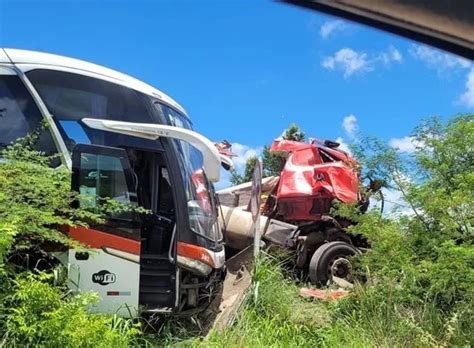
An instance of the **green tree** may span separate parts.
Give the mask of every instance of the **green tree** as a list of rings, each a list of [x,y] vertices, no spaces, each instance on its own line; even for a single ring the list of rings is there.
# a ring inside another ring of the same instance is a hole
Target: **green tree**
[[[279,176],[286,161],[287,155],[285,152],[270,152],[270,146],[265,145],[263,149],[262,155],[263,177],[275,176]],[[250,181],[252,180],[253,171],[255,167],[256,159],[251,157],[247,162],[244,170],[244,174],[241,174],[234,170],[231,174],[230,182],[235,185]],[[305,139],[305,135],[301,130],[297,124],[291,124],[284,132],[282,139],[303,142]]]
[[[302,131],[299,126],[295,124],[291,124],[285,131],[282,139],[302,142],[305,140],[305,135]]]
[[[253,177],[253,173],[257,162],[257,158],[256,156],[252,156],[247,159],[244,172],[243,175],[240,174],[235,170],[232,171],[231,174],[230,182],[234,185],[236,185],[251,181]]]
[[[279,176],[284,165],[286,161],[287,155],[285,152],[270,152],[270,146],[266,145],[263,150],[262,155],[263,175],[264,177],[275,176]]]
[[[393,341],[411,341],[413,345],[454,346],[470,346],[474,343],[472,335],[474,318],[474,286],[474,155],[474,115],[456,117],[448,124],[442,124],[437,118],[428,120],[415,129],[412,137],[417,148],[413,156],[406,156],[375,139],[369,139],[364,142],[365,150],[356,152],[367,176],[381,177],[402,194],[408,209],[404,215],[386,216],[374,211],[361,215],[345,207],[337,212],[359,222],[349,229],[354,233],[361,234],[367,238],[371,246],[370,250],[358,259],[358,270],[367,283],[357,291],[355,298],[340,306],[338,314],[345,318],[352,317],[349,326],[358,327],[359,332],[374,334],[374,328]],[[391,298],[380,308],[381,299]],[[391,323],[390,327],[380,325],[383,321]],[[412,313],[407,321],[406,313]],[[341,319],[339,325],[345,325]]]
[[[270,148],[267,144],[263,150],[262,156],[263,172],[263,177],[274,176],[279,176],[287,158],[287,154],[284,152],[271,152]],[[305,140],[305,135],[303,131],[295,124],[291,124],[285,131],[283,135],[283,139],[288,140],[302,142]]]

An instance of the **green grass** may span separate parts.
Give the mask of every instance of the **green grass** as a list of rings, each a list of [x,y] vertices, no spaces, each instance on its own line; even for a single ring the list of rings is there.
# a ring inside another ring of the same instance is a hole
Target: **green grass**
[[[330,310],[327,305],[319,301],[302,298],[298,293],[299,289],[298,282],[286,274],[284,255],[272,256],[268,254],[263,254],[255,268],[254,281],[249,301],[241,312],[234,326],[223,332],[214,332],[209,335],[207,340],[193,342],[195,346],[262,347],[312,347],[324,345],[324,336],[320,334],[329,327],[331,318]]]
[[[328,325],[328,312],[324,305],[303,298],[298,295],[298,287],[294,280],[284,275],[284,270],[281,266],[283,261],[281,256],[271,256],[267,254],[259,260],[255,271],[251,293],[246,304],[241,310],[233,326],[223,332],[211,332],[205,337],[199,337],[200,334],[195,323],[189,319],[185,320],[171,319],[165,322],[155,334],[149,336],[149,346],[223,347],[313,347],[319,345],[319,329]]]
[[[254,273],[254,281],[249,300],[237,319],[233,327],[223,332],[212,332],[205,341],[201,340],[195,340],[192,346],[263,347],[313,347],[321,344],[319,331],[329,324],[329,313],[323,304],[302,298],[298,294],[298,287],[293,279],[285,277],[281,264],[281,259],[267,255],[260,259]]]
[[[396,293],[397,289],[389,284],[383,286],[369,285],[356,287],[348,298],[332,303],[326,303],[319,300],[304,299],[297,293],[301,285],[286,275],[281,259],[264,253],[255,269],[254,281],[250,297],[232,327],[222,332],[212,332],[206,337],[196,337],[199,333],[196,328],[189,330],[190,322],[176,321],[167,322],[162,328],[160,333],[150,341],[150,345],[198,347],[396,347],[469,346],[469,337],[460,333],[459,320],[458,316],[444,317],[431,303],[423,303],[408,305],[398,298]]]

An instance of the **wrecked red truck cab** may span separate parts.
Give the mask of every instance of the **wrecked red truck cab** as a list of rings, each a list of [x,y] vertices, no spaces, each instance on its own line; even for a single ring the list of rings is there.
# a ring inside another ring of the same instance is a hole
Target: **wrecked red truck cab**
[[[339,148],[340,144],[330,141],[311,141],[307,143],[285,140],[275,140],[269,151],[286,153],[286,160],[280,174],[279,182],[267,200],[264,210],[268,217],[296,226],[294,232],[290,233],[284,241],[284,246],[295,251],[296,258],[295,263],[298,268],[306,269],[312,284],[323,286],[335,281],[352,282],[352,269],[350,258],[360,253],[361,248],[367,247],[364,237],[346,231],[353,222],[332,215],[331,208],[334,201],[351,204],[357,204],[363,212],[368,207],[368,201],[360,190],[361,181],[358,162],[347,153]],[[263,236],[270,240],[269,233]]]
[[[359,177],[357,167],[357,162],[344,151],[328,147],[313,141],[310,144],[287,140],[275,140],[270,148],[271,152],[288,152],[288,157],[280,175],[280,180],[276,190],[276,198],[278,214],[286,221],[319,221],[323,215],[329,213],[332,201],[336,199],[344,203],[355,203],[360,200],[359,189]]]
[[[263,178],[262,185],[265,199],[261,209],[260,229],[262,233],[262,240],[268,245],[277,245],[292,251],[296,267],[303,270],[302,274],[307,274],[314,285],[325,286],[333,282],[351,283],[353,279],[352,272],[351,257],[360,253],[367,245],[365,238],[347,230],[354,222],[334,215],[331,209],[335,201],[358,205],[362,212],[368,207],[368,201],[360,187],[361,181],[358,162],[344,151],[338,148],[340,144],[330,141],[312,141],[308,143],[286,140],[275,140],[270,148],[271,152],[282,152],[280,177]],[[244,204],[252,197],[251,182],[218,191],[221,204],[221,220],[225,230],[226,246],[240,250],[252,243],[254,226],[251,213],[246,205],[239,205],[240,198],[244,198]]]

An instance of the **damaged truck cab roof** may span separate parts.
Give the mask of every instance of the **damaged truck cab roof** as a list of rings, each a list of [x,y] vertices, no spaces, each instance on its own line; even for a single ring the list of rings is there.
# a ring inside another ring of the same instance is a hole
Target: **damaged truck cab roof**
[[[285,140],[275,140],[270,148],[271,152],[288,152],[289,154],[280,176],[280,181],[276,192],[279,214],[283,215],[286,221],[297,220],[313,221],[319,219],[321,215],[329,212],[332,201],[336,199],[345,203],[354,203],[358,201],[359,195],[359,176],[357,170],[357,162],[345,152],[341,150],[324,146],[315,142],[307,143]]]

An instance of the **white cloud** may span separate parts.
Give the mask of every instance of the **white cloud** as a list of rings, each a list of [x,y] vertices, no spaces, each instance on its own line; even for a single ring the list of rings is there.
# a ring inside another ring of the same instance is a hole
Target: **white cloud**
[[[466,84],[465,83],[466,88],[465,92],[461,95],[460,100],[463,103],[469,107],[474,108],[474,68],[471,68],[470,72],[468,74]]]
[[[327,21],[321,25],[319,33],[320,33],[320,35],[323,39],[327,39],[330,36],[336,32],[340,32],[346,29],[347,27],[347,23],[342,20],[329,20],[331,21]]]
[[[342,137],[337,137],[335,141],[340,144],[338,148],[348,153],[348,154],[352,155],[352,153],[349,146]]]
[[[363,72],[372,70],[372,68],[366,53],[360,52],[355,51],[349,48],[343,48],[338,51],[332,56],[325,57],[321,63],[324,68],[331,70],[342,70],[345,78],[349,77],[355,73],[359,72]]]
[[[440,76],[450,72],[470,69],[467,75],[466,88],[465,92],[457,100],[471,108],[474,108],[474,65],[470,60],[422,45],[414,45],[410,50],[410,54],[416,59],[424,63],[428,68],[436,70]]]
[[[392,148],[396,149],[400,152],[405,153],[412,153],[418,148],[422,146],[420,142],[415,140],[414,138],[409,136],[406,136],[402,138],[393,138],[389,140],[389,144]]]
[[[398,62],[398,63],[402,62],[403,58],[403,57],[399,50],[394,47],[395,46],[390,46],[385,52],[381,53],[379,58],[386,64],[388,64],[392,62]]]
[[[357,141],[356,137],[356,133],[358,129],[357,119],[355,115],[351,114],[347,115],[349,116],[344,117],[343,121],[341,125],[345,132],[348,138],[352,139],[352,141]],[[349,145],[343,137],[339,136],[340,137],[337,137],[335,141],[339,143],[339,148],[344,151],[351,155],[352,155]]]
[[[235,168],[238,173],[242,173],[245,169],[246,161],[251,157],[256,156],[260,156],[263,150],[263,146],[252,147],[238,143],[232,143],[232,153],[238,156],[232,157]],[[221,177],[218,183],[214,184],[217,191],[231,186],[230,180],[231,176],[230,172],[221,168]]]
[[[232,143],[232,152],[238,156],[232,158],[237,171],[239,171],[244,168],[246,163],[247,159],[254,156],[258,156],[262,153],[263,149],[263,147],[262,146],[253,148],[249,146],[238,143]]]
[[[380,53],[370,55],[362,51],[358,52],[350,48],[342,48],[331,56],[325,56],[321,62],[322,67],[329,70],[338,70],[342,71],[345,78],[349,77],[356,73],[368,72],[374,70],[377,65],[383,64],[387,65],[393,62],[402,63],[403,57],[399,50],[392,46],[390,46],[387,50]]]
[[[351,114],[343,118],[342,126],[347,135],[352,138],[355,136],[355,132],[358,130],[357,119],[355,115]]]
[[[466,69],[472,66],[472,64],[469,60],[431,48],[427,46],[415,44],[409,51],[412,56],[417,59],[421,61],[428,67],[436,70],[440,72],[450,69]]]

